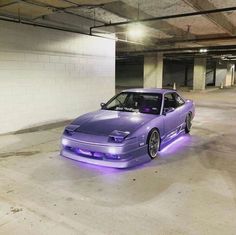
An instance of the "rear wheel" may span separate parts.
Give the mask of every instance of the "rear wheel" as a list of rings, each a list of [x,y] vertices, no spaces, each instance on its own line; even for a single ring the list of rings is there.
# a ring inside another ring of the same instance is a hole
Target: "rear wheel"
[[[192,124],[191,121],[192,121],[191,116],[191,114],[189,113],[186,118],[185,125],[186,123],[185,128],[185,132],[188,133],[190,132]]]
[[[153,160],[156,156],[157,157],[160,146],[160,136],[158,131],[156,130],[158,129],[154,129],[149,133],[148,140],[148,151],[149,155]]]

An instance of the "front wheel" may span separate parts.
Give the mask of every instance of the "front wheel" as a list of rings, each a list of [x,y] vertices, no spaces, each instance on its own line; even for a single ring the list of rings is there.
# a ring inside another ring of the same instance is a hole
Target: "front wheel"
[[[160,146],[160,137],[159,132],[155,129],[154,129],[149,133],[148,142],[147,140],[148,144],[148,151],[149,155],[153,160],[156,156],[157,157]]]
[[[190,132],[192,124],[191,121],[192,121],[191,116],[191,114],[188,114],[186,118],[185,125],[186,123],[185,128],[185,132],[188,133]]]

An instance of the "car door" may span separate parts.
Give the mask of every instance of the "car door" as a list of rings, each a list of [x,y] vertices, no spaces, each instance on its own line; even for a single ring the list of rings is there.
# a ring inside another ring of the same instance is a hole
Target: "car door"
[[[185,106],[185,102],[183,98],[176,92],[173,93],[173,94],[175,101],[176,109],[178,112],[179,123],[178,125],[180,126],[184,124],[185,122],[186,116],[187,116],[184,106]]]
[[[169,93],[166,93],[164,96],[164,103],[163,110],[164,118],[164,122],[165,138],[168,139],[170,138],[177,133],[179,127],[181,122],[179,116],[179,111],[177,106],[176,105],[176,99],[173,91]],[[170,112],[168,110],[172,109],[170,108],[175,109]]]

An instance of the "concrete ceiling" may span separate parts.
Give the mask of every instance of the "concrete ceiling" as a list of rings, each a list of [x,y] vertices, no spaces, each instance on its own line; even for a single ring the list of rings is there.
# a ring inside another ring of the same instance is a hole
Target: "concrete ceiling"
[[[0,15],[1,19],[8,19],[35,24],[86,33],[90,33],[90,26],[98,25],[142,19],[170,15],[230,7],[236,7],[236,0],[157,0],[67,0],[0,0]],[[223,12],[211,14],[172,19],[153,21],[143,23],[146,32],[145,37],[137,42],[126,37],[128,25],[122,25],[115,27],[105,27],[93,30],[94,34],[100,32],[109,34],[114,33],[122,40],[117,42],[117,48],[119,52],[135,51],[139,50],[164,49],[172,48],[220,45],[231,45],[236,44],[236,38],[228,38],[236,35],[236,11],[230,12]],[[212,40],[205,40],[205,38],[219,38]],[[127,40],[133,43],[124,42]],[[204,38],[204,40],[199,39]]]

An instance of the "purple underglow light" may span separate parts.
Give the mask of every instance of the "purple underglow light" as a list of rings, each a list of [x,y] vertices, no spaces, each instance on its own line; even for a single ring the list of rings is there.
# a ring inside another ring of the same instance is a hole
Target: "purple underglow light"
[[[80,154],[87,155],[88,156],[92,156],[92,153],[89,151],[84,150],[80,149],[77,149],[77,153]]]
[[[106,154],[106,158],[113,159],[120,159],[120,157],[118,155],[114,154]]]
[[[114,154],[106,154],[99,152],[92,152],[87,150],[83,150],[78,148],[74,151],[76,151],[76,153],[80,155],[80,154],[88,156],[97,158],[101,158],[105,157],[111,159],[120,159],[120,157],[118,155]]]
[[[94,152],[93,155],[94,157],[103,158],[104,156],[104,154],[99,152]]]
[[[172,132],[169,136],[168,139],[173,139],[179,135],[180,134],[176,131]]]
[[[160,153],[161,156],[167,155],[169,154],[178,153],[184,150],[190,143],[191,137],[188,135],[184,135],[180,136],[176,139],[175,139],[161,150]]]
[[[75,160],[74,159],[73,164],[81,169],[91,172],[94,172],[101,173],[101,175],[113,174],[114,173],[119,173],[121,172],[120,169],[113,168],[109,167],[100,166],[95,164],[86,163],[84,162],[80,162]]]
[[[144,108],[143,111],[146,112],[150,112],[152,110],[149,108]]]
[[[80,162],[75,160],[74,159],[73,164],[81,169],[82,169],[86,171],[92,172],[96,174],[104,175],[117,174],[122,174],[123,172],[127,172],[131,171],[138,170],[145,168],[145,164],[143,165],[138,165],[131,168],[127,168],[121,169],[109,167],[97,165],[96,164],[92,164],[83,162]],[[103,179],[114,182],[113,181],[114,179],[109,178],[111,177],[106,177]]]

